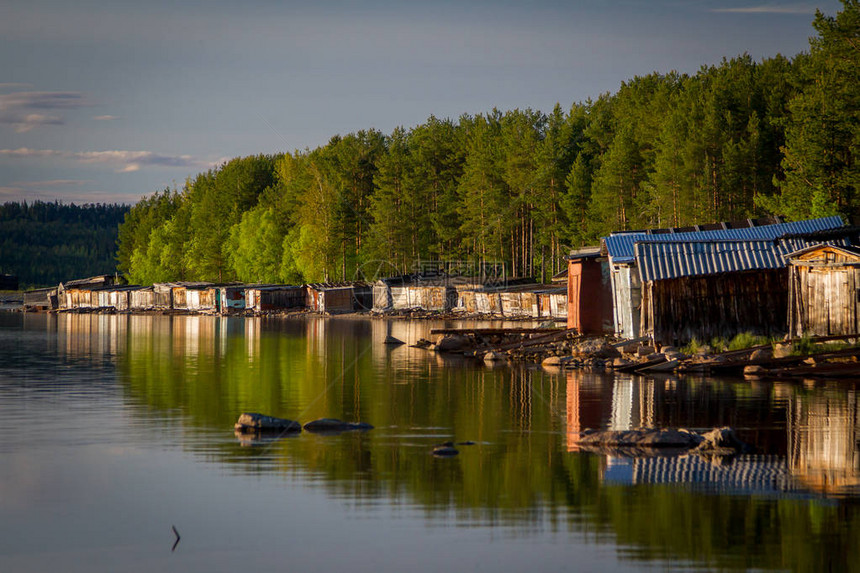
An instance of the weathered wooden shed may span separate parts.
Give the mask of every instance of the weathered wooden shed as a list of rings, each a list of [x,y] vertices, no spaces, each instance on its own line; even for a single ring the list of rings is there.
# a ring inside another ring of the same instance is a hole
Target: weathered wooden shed
[[[245,290],[245,296],[244,307],[258,312],[285,309],[298,309],[305,308],[306,304],[305,288],[301,286],[285,285],[248,285]]]
[[[99,306],[98,294],[94,296],[92,290],[123,283],[121,279],[114,275],[99,275],[91,277],[61,282],[57,289],[58,307],[62,309],[79,308],[91,308]]]
[[[107,287],[99,292],[99,306],[102,308],[113,308],[118,311],[126,311],[132,309],[132,297],[133,293],[143,288],[136,285],[129,285],[120,287]]]
[[[499,292],[483,290],[471,287],[457,290],[457,296],[458,300],[454,308],[461,311],[473,314],[501,314],[501,301]]]
[[[396,310],[419,309],[434,311],[440,311],[451,310],[457,306],[457,289],[446,275],[436,275],[429,277],[416,274],[385,278],[375,282],[372,288],[373,296],[372,309],[381,312]]]
[[[593,335],[610,334],[614,331],[612,297],[612,283],[608,258],[602,255],[599,247],[590,247],[571,252],[568,256],[566,299],[567,328],[576,329],[579,333]]]
[[[41,311],[54,309],[58,308],[57,288],[43,288],[23,292],[23,305],[25,310],[34,310]]]
[[[695,338],[701,341],[708,341],[715,337],[730,338],[743,331],[763,335],[783,335],[787,330],[788,280],[786,256],[804,243],[799,240],[754,240],[750,241],[664,242],[642,242],[635,245],[636,260],[642,283],[641,295],[640,334],[663,344],[679,344]]]
[[[306,305],[309,310],[330,314],[353,312],[358,309],[362,310],[372,307],[372,288],[364,283],[315,283],[305,285],[306,295]]]
[[[808,247],[788,255],[789,311],[789,334],[799,337],[808,334],[819,336],[859,334],[860,332],[860,259],[860,248],[853,246],[842,246],[821,244]]]
[[[654,229],[642,231],[620,232],[601,239],[601,253],[609,258],[614,327],[616,336],[627,338],[638,337],[643,328],[640,324],[642,313],[642,282],[635,257],[634,246],[639,243],[654,242],[668,242],[739,241],[772,240],[788,236],[837,229],[844,225],[840,216],[822,218],[784,223],[775,217],[718,223],[686,228],[664,229]]]
[[[240,311],[246,308],[247,285],[235,284],[237,285],[224,285],[213,287],[217,289],[217,309],[219,313],[228,313],[232,311]]]
[[[539,315],[541,318],[564,319],[568,318],[568,299],[566,286],[537,291],[538,299]]]
[[[131,291],[130,296],[130,309],[135,310],[166,310],[172,308],[172,290],[171,283],[158,283],[148,287],[144,287]]]
[[[515,318],[520,317],[539,317],[539,306],[537,294],[531,290],[511,290],[504,290],[500,292],[501,310],[503,316]]]
[[[151,310],[156,308],[155,299],[155,293],[153,287],[144,287],[130,292],[130,310]]]
[[[171,308],[179,310],[191,310],[195,311],[216,309],[215,296],[215,291],[209,289],[215,285],[207,282],[176,282],[174,283],[169,283],[171,292],[171,300],[172,304]]]

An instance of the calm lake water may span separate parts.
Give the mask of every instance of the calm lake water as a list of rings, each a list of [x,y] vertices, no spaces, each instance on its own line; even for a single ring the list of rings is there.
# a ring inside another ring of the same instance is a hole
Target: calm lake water
[[[107,315],[39,315],[0,312],[0,571],[278,571],[524,571],[759,570],[843,571],[860,568],[860,463],[857,390],[845,382],[759,383],[703,378],[647,378],[497,367],[381,343],[388,333],[410,343],[449,323],[346,318],[256,319]],[[583,429],[678,426],[701,430],[726,424],[735,428],[759,453],[715,462],[697,456],[628,458],[579,451],[570,437]],[[256,411],[306,422],[324,416],[372,423],[373,431],[327,436],[307,434],[258,444],[238,439],[231,428],[242,411]],[[432,457],[433,445],[448,440],[477,442],[449,460]],[[177,547],[171,526],[182,535]]]

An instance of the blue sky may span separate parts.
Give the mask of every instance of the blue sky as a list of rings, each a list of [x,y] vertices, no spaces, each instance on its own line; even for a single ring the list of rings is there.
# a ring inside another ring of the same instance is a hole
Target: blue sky
[[[549,112],[558,101],[563,107],[616,90],[624,80],[655,71],[695,73],[699,68],[746,52],[757,60],[780,53],[790,57],[807,49],[815,8],[834,16],[842,5],[836,0],[814,2],[718,0],[421,1],[247,1],[5,0],[0,6],[0,200],[60,200],[66,202],[132,202],[163,187],[181,187],[187,178],[235,156],[315,148],[334,135],[373,127],[389,134],[396,126],[412,127],[432,116],[453,118],[498,109],[531,108]]]

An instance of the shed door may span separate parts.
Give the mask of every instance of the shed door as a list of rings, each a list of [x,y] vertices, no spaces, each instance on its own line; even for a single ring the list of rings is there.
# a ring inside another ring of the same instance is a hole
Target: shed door
[[[828,334],[835,335],[849,334],[854,332],[855,319],[856,297],[854,292],[853,275],[852,269],[840,268],[830,270],[827,275],[824,297],[824,302],[827,306],[828,314]]]
[[[567,324],[568,328],[575,328],[581,332],[581,316],[580,305],[581,283],[581,276],[578,274],[569,274],[568,316]]]

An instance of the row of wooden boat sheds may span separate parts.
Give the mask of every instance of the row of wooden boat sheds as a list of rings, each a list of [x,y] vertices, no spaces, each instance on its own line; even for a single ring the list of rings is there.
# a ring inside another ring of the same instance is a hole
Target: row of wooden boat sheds
[[[368,311],[387,312],[403,310],[458,312],[514,318],[542,318],[562,321],[566,319],[567,288],[562,284],[540,286],[530,279],[504,280],[485,280],[428,271],[423,273],[386,278],[371,284],[363,282],[305,284],[300,286],[287,285],[192,282],[158,283],[148,287],[122,285],[115,275],[104,275],[61,283],[58,288],[30,291],[24,294],[25,310],[59,310],[172,311],[218,314],[277,312],[287,310],[306,310],[328,314]]]
[[[840,216],[785,222],[776,217],[704,225],[687,228],[661,229],[614,233],[601,239],[601,246],[573,251],[568,258],[568,326],[585,333],[610,334],[627,339],[646,337],[659,344],[682,344],[695,339],[705,343],[716,337],[729,338],[744,331],[767,336],[832,336],[860,334],[860,226],[844,224]]]
[[[244,311],[260,312],[300,309],[332,314],[372,309],[379,312],[402,310],[454,311],[503,317],[566,320],[568,327],[584,334],[611,335],[626,339],[645,337],[659,344],[682,344],[695,338],[706,342],[715,337],[729,338],[742,331],[765,335],[828,336],[860,334],[860,226],[846,225],[839,216],[784,223],[778,216],[690,227],[617,232],[601,239],[600,245],[570,252],[567,270],[553,278],[553,285],[539,285],[530,280],[486,281],[439,272],[386,278],[370,284],[365,282],[283,285],[216,284],[197,282],[160,283],[149,287],[122,286],[113,275],[64,282],[57,288],[25,292],[24,308],[60,309],[171,310],[226,314]]]

